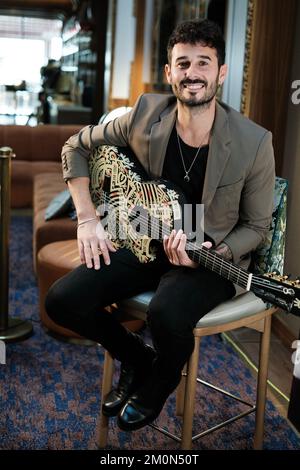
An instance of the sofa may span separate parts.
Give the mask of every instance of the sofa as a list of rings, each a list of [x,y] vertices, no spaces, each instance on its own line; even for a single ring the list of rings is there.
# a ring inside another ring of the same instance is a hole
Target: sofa
[[[16,155],[12,160],[11,194],[12,208],[33,208],[33,262],[36,267],[36,256],[39,250],[45,245],[52,242],[69,239],[76,237],[76,223],[66,216],[51,220],[45,222],[45,210],[51,200],[60,192],[67,188],[62,178],[61,157],[61,150],[64,143],[71,135],[79,131],[82,126],[61,125],[40,125],[35,127],[12,125],[1,125],[0,130],[0,146],[10,146]]]
[[[35,127],[14,125],[0,125],[0,147],[4,146],[8,146],[12,148],[16,156],[12,161],[11,198],[11,204],[13,208],[23,208],[32,207],[33,195],[33,183],[35,175],[42,173],[54,173],[61,174],[61,158],[60,158],[62,146],[69,136],[78,132],[82,126],[68,125],[61,126],[57,125],[40,125]]]
[[[0,125],[0,146],[8,146],[12,148],[16,156],[12,161],[11,194],[12,209],[32,208],[33,216],[33,264],[36,273],[36,265],[37,255],[41,248],[49,244],[63,240],[76,239],[76,222],[67,215],[47,221],[45,219],[45,211],[51,200],[62,191],[67,188],[62,176],[61,159],[61,149],[68,137],[80,130],[83,126],[60,125],[42,125],[34,127],[11,125]],[[54,325],[52,329],[60,333],[60,326]],[[62,331],[63,336],[75,336],[71,333],[66,334]],[[48,326],[44,321],[41,314],[41,320],[44,326]],[[41,305],[45,299],[41,298]],[[39,286],[41,280],[37,279]]]

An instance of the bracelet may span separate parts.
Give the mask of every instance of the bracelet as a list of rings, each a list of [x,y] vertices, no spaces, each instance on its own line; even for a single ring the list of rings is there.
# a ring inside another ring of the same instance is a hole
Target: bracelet
[[[93,220],[98,220],[98,217],[94,217],[89,219],[88,219],[77,224],[77,228],[81,225],[82,225]]]

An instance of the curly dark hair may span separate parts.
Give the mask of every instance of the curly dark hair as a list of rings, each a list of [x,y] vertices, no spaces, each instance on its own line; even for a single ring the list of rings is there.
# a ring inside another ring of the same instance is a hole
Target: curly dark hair
[[[211,47],[216,49],[219,67],[224,64],[225,58],[225,43],[221,29],[218,24],[210,20],[205,19],[203,20],[197,20],[185,21],[178,24],[170,36],[167,47],[168,59],[169,65],[171,63],[172,50],[176,43],[193,44],[201,43],[202,45]]]

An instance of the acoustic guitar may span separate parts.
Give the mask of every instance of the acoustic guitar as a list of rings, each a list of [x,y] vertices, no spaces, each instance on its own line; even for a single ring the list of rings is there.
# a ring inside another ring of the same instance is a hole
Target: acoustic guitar
[[[157,243],[162,241],[164,235],[169,235],[173,228],[179,229],[182,225],[185,197],[181,190],[165,180],[150,180],[146,172],[130,149],[126,148],[107,146],[101,146],[94,149],[89,161],[91,197],[109,237],[116,247],[124,247],[131,250],[141,262],[149,262],[155,259]],[[187,252],[190,258],[223,277],[224,277],[246,290],[252,290],[258,297],[300,317],[300,280],[289,280],[287,276],[281,276],[276,273],[254,274],[223,258],[212,249],[208,249],[197,242],[188,241],[186,247]]]

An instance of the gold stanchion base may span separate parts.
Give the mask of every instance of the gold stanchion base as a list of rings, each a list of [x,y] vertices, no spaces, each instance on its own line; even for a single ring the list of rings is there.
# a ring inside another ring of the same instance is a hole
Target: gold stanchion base
[[[16,318],[8,318],[8,326],[6,329],[0,330],[0,340],[7,342],[15,342],[24,340],[28,338],[32,335],[33,331],[33,326],[29,321],[23,320]]]

